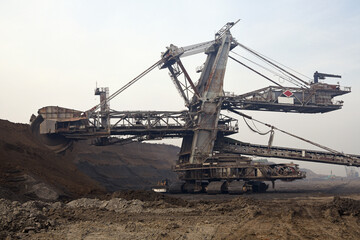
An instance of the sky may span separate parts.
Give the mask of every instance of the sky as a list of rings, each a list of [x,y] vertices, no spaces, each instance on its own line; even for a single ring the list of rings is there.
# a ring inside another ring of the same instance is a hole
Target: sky
[[[157,61],[168,45],[186,46],[214,39],[214,35],[226,22],[242,20],[230,30],[237,41],[310,77],[316,71],[341,75],[342,79],[328,79],[327,82],[352,87],[352,93],[337,98],[344,101],[344,109],[324,114],[303,114],[260,112],[245,112],[253,117],[336,150],[360,155],[360,114],[359,110],[360,96],[360,15],[360,1],[332,0],[214,1],[210,0],[204,1],[104,1],[0,0],[0,82],[2,89],[0,96],[0,118],[15,122],[28,123],[30,116],[42,107],[54,105],[85,111],[97,104],[99,100],[94,94],[95,87],[109,87],[112,93]],[[166,70],[155,70],[110,102],[112,110],[181,110],[186,108]],[[224,90],[240,94],[271,85],[270,83],[229,60],[225,77]],[[345,167],[332,165],[296,162],[319,173],[345,175]],[[248,130],[239,118],[240,131],[234,138],[252,143],[267,144],[268,137],[258,136]],[[275,132],[274,145],[300,148],[313,147]],[[193,79],[198,78],[194,70],[205,61],[205,54],[183,59],[185,65]],[[179,139],[167,143],[180,144]],[[239,54],[243,53],[241,49],[234,49]]]

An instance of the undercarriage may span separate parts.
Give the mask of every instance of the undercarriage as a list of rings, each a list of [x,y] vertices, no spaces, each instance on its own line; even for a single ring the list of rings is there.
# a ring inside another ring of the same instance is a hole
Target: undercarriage
[[[231,155],[227,154],[225,155],[214,156],[214,157],[201,164],[183,164],[174,166],[174,171],[178,173],[181,183],[177,183],[170,187],[169,191],[173,193],[188,193],[205,192],[209,194],[227,193],[234,194],[239,194],[247,192],[264,192],[269,186],[263,182],[266,181],[271,181],[274,187],[275,180],[291,181],[306,178],[306,172],[300,171],[297,164],[277,164],[252,161],[251,159],[242,157],[239,155]]]

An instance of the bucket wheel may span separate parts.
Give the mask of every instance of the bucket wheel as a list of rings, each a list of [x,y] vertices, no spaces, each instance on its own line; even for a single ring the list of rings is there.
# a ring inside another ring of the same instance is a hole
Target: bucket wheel
[[[65,151],[72,146],[73,142],[72,140],[68,139],[61,135],[57,134],[40,134],[40,124],[44,121],[43,116],[39,115],[32,121],[31,126],[31,130],[34,137],[42,144],[52,151],[56,153],[60,153]]]

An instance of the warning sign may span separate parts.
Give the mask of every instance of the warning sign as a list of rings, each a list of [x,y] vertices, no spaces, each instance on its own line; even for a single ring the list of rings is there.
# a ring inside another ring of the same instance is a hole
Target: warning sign
[[[283,92],[283,96],[284,95],[287,97],[289,97],[293,95],[293,93],[289,90],[285,90],[287,91]]]

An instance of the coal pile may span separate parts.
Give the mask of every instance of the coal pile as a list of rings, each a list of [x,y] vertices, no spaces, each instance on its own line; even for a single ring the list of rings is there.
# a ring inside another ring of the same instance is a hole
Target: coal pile
[[[171,167],[175,164],[179,148],[171,145],[161,144],[139,143],[134,143],[123,145],[95,146],[86,141],[80,141],[74,143],[72,150],[67,152],[67,157],[73,159],[79,170],[98,182],[105,187],[108,192],[112,192],[122,190],[149,190],[160,181],[166,179],[172,181],[176,181],[177,175],[171,171]]]
[[[1,162],[0,167],[0,193],[2,193],[8,198],[12,198],[16,200],[42,198],[40,199],[54,200],[60,197],[76,197],[91,194],[103,193],[105,188],[80,171],[71,159],[54,153],[41,144],[33,135],[28,124],[17,124],[4,120],[0,120],[0,158]]]
[[[116,145],[99,147],[92,145],[87,141],[74,142],[71,147],[65,153],[57,154],[45,147],[37,135],[33,134],[29,125],[12,123],[5,120],[0,120],[0,197],[18,201],[41,199],[45,200],[70,199],[85,196],[95,196],[120,190],[132,190],[136,189],[149,190],[160,181],[164,179],[175,181],[177,177],[171,170],[171,166],[175,163],[179,149],[174,146],[162,144],[134,143],[121,146]]]

